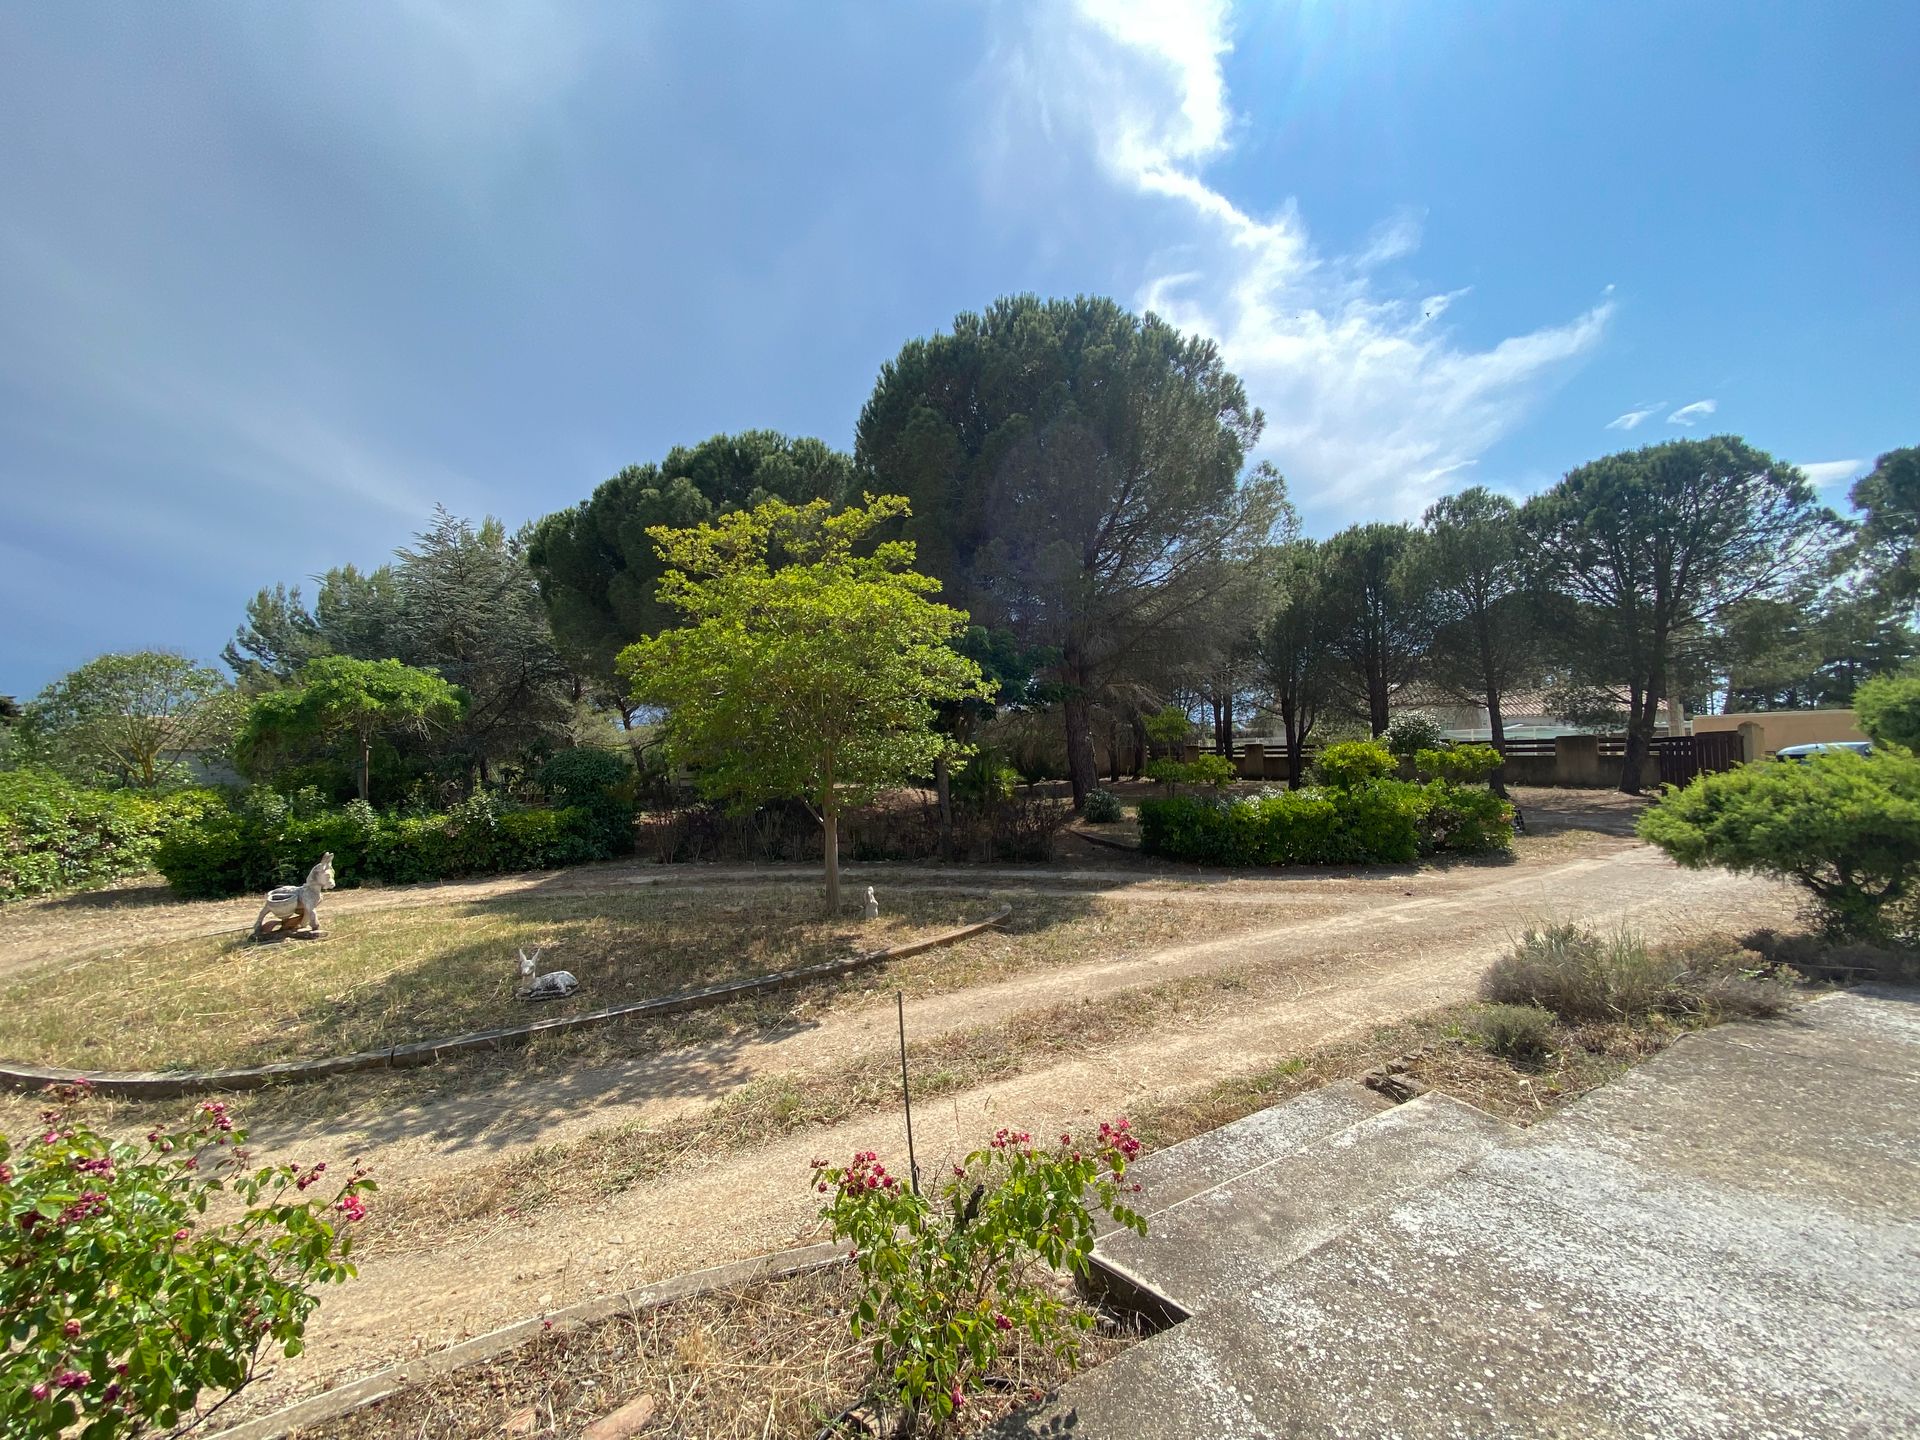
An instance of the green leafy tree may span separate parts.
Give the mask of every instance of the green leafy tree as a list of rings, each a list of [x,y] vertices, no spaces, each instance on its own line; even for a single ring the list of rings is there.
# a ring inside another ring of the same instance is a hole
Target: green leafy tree
[[[1525,539],[1514,502],[1475,486],[1430,506],[1423,519],[1425,542],[1417,550],[1404,584],[1423,595],[1432,608],[1433,635],[1427,659],[1430,677],[1446,691],[1473,698],[1487,707],[1491,743],[1497,748],[1505,743],[1502,697],[1513,688],[1536,681],[1543,668],[1542,603],[1530,588]]]
[[[254,691],[290,683],[302,666],[317,655],[338,654],[363,659],[395,658],[399,645],[401,603],[392,566],[382,566],[368,573],[346,564],[316,577],[316,599],[311,610],[306,606],[299,586],[277,585],[260,590],[246,605],[246,618],[221,656],[244,686]]]
[[[1864,515],[1858,539],[1858,556],[1873,586],[1891,600],[1907,607],[1920,600],[1920,447],[1908,447],[1880,455],[1872,472],[1855,483],[1850,492],[1851,504]]]
[[[218,671],[171,652],[151,650],[98,656],[47,687],[29,708],[25,722],[62,771],[81,781],[103,780],[149,790],[183,777],[185,756],[226,747],[236,717],[229,684]]]
[[[882,488],[908,496],[914,513],[907,530],[926,568],[987,623],[1013,627],[1026,643],[1053,651],[1075,806],[1095,784],[1092,710],[1102,696],[1132,678],[1142,653],[1198,652],[1209,642],[1210,600],[1232,585],[1290,516],[1278,474],[1246,461],[1265,424],[1211,341],[1183,335],[1154,315],[1135,316],[1105,298],[1044,301],[1024,294],[956,318],[950,332],[910,343],[884,367],[856,428],[855,463]]]
[[[598,486],[587,500],[543,518],[530,531],[527,554],[558,643],[576,669],[593,679],[620,710],[624,725],[631,731],[635,713],[616,674],[616,657],[637,637],[655,634],[675,623],[675,612],[656,595],[663,568],[649,531],[656,526],[687,528],[774,498],[801,505],[821,498],[839,505],[854,496],[851,459],[819,440],[758,430],[716,436],[691,447],[675,447],[658,463],[629,466]]]
[[[1275,609],[1260,637],[1260,676],[1279,715],[1290,758],[1289,788],[1298,789],[1305,783],[1305,767],[1299,757],[1331,695],[1333,658],[1330,646],[1331,610],[1325,547],[1304,538],[1279,548],[1274,559]]]
[[[1801,473],[1731,435],[1670,442],[1602,458],[1580,467],[1526,505],[1522,515],[1549,584],[1579,609],[1582,646],[1575,656],[1599,683],[1624,686],[1628,705],[1627,745],[1620,788],[1638,794],[1660,706],[1675,691],[1677,651],[1691,632],[1711,625],[1738,601],[1790,593],[1824,566],[1843,528],[1836,516],[1819,505]]]
[[[398,599],[389,652],[415,667],[429,668],[465,692],[469,703],[448,729],[447,742],[482,781],[489,779],[493,762],[563,739],[576,695],[574,679],[560,653],[527,560],[524,539],[509,536],[501,523],[489,516],[478,528],[438,507],[431,525],[397,553],[392,578]]]
[[[372,747],[377,738],[401,732],[420,733],[458,721],[466,706],[465,695],[440,677],[392,659],[370,661],[329,654],[310,660],[290,689],[267,692],[254,700],[248,711],[240,742],[243,750],[254,753],[300,740],[348,737],[352,743],[359,799],[369,801]]]
[[[1883,677],[1869,681],[1860,687],[1855,700],[1857,718],[1862,729],[1877,742],[1920,754],[1920,671],[1898,676]]]
[[[1378,522],[1352,527],[1330,538],[1325,547],[1328,647],[1339,662],[1331,676],[1352,714],[1366,721],[1374,737],[1386,733],[1392,695],[1421,671],[1432,635],[1434,612],[1430,597],[1411,579],[1424,540],[1411,526]]]
[[[951,740],[935,732],[936,706],[994,694],[977,665],[951,648],[968,616],[931,599],[940,582],[914,572],[911,541],[871,541],[875,529],[909,513],[905,499],[885,495],[835,513],[825,499],[797,507],[775,499],[689,528],[654,527],[652,534],[664,567],[659,596],[680,615],[681,625],[629,645],[618,660],[634,699],[665,710],[664,743],[670,757],[691,767],[705,794],[745,804],[788,797],[808,803],[823,827],[827,905],[831,914],[839,905],[838,818],[842,809],[930,770]]]

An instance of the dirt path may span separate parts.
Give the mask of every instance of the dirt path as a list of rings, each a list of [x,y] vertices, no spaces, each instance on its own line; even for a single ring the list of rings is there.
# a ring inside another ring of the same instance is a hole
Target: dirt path
[[[930,1173],[1004,1123],[1049,1132],[1181,1094],[1393,1019],[1470,996],[1483,969],[1526,924],[1574,918],[1602,925],[1631,921],[1659,934],[1732,933],[1789,918],[1793,897],[1779,887],[1720,874],[1683,872],[1633,842],[1589,837],[1583,845],[1512,866],[1298,881],[1299,919],[1221,940],[1120,959],[1100,957],[920,1001],[909,1020],[917,1037],[1069,1002],[1144,1007],[1140,988],[1169,978],[1232,977],[1235,987],[1224,1003],[1175,1014],[1141,1012],[1132,1039],[1065,1060],[1040,1056],[1031,1070],[932,1103],[915,1117],[922,1166]],[[897,1113],[875,1113],[684,1168],[592,1205],[552,1208],[365,1260],[360,1281],[328,1297],[309,1334],[308,1351],[246,1400],[253,1410],[544,1309],[705,1264],[775,1248],[812,1234],[813,1198],[803,1185],[808,1158],[869,1147],[895,1156],[903,1149]],[[891,1038],[891,1006],[872,1002],[802,1028],[580,1072],[489,1079],[484,1095],[440,1099],[377,1117],[258,1139],[277,1146],[343,1146],[372,1160],[393,1191],[608,1124],[655,1120],[703,1107],[759,1075],[805,1073],[883,1053]]]

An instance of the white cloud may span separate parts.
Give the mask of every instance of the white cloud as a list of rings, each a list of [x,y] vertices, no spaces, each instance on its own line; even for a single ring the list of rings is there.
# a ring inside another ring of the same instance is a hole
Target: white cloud
[[[1620,415],[1606,425],[1607,429],[1631,430],[1659,411],[1667,402],[1663,400],[1649,403],[1630,410]]]
[[[1667,416],[1668,423],[1690,428],[1701,420],[1714,414],[1717,409],[1717,402],[1710,398],[1694,402],[1677,409]]]
[[[1869,462],[1862,459],[1843,459],[1827,461],[1801,463],[1797,467],[1813,486],[1824,488],[1843,484],[1861,475],[1868,467]]]
[[[1417,252],[1420,221],[1411,211],[1389,218],[1352,254],[1329,253],[1315,245],[1295,202],[1285,199],[1264,215],[1252,213],[1204,180],[1202,170],[1232,147],[1235,125],[1221,63],[1233,48],[1223,0],[1076,0],[1041,11],[1013,10],[1025,33],[996,49],[1010,78],[1008,104],[1054,146],[1069,140],[1088,146],[1106,176],[1126,191],[1171,202],[1177,260],[1142,285],[1136,300],[1184,329],[1213,336],[1269,420],[1261,451],[1288,475],[1295,498],[1321,520],[1418,512],[1523,418],[1537,393],[1600,342],[1613,305],[1607,296],[1573,318],[1478,348],[1462,343],[1439,322],[1464,289],[1422,297],[1383,293],[1370,271]]]

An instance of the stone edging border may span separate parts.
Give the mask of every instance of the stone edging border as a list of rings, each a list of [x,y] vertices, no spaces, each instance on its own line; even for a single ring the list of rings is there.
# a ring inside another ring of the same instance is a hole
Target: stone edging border
[[[335,1420],[423,1382],[434,1380],[497,1357],[548,1330],[570,1330],[681,1300],[760,1281],[789,1278],[846,1262],[847,1249],[827,1242],[699,1270],[632,1289],[598,1297],[521,1321],[429,1354],[408,1365],[386,1369],[209,1436],[206,1440],[280,1440],[291,1432]]]
[[[68,1070],[0,1062],[0,1086],[31,1091],[84,1079],[96,1094],[131,1099],[164,1099],[211,1091],[243,1091],[367,1070],[413,1068],[437,1063],[445,1057],[521,1044],[537,1036],[596,1026],[627,1018],[671,1015],[837,976],[958,942],[999,924],[1012,913],[1009,904],[987,918],[932,937],[851,957],[570,1016],[390,1047],[383,1050],[250,1067],[200,1072],[112,1072],[84,1075]]]

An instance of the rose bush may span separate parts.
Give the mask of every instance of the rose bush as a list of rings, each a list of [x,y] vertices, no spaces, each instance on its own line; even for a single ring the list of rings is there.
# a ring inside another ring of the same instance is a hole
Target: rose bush
[[[1028,1133],[1001,1129],[986,1148],[968,1155],[930,1198],[887,1170],[872,1151],[856,1153],[845,1167],[814,1161],[816,1190],[828,1197],[821,1210],[837,1240],[850,1241],[864,1284],[851,1324],[855,1338],[872,1337],[873,1394],[896,1399],[913,1418],[945,1423],[985,1383],[1004,1347],[1019,1335],[1071,1363],[1093,1318],[1045,1284],[1048,1270],[1086,1276],[1095,1237],[1095,1209],[1144,1235],[1147,1223],[1123,1199],[1139,1187],[1123,1177],[1140,1148],[1124,1119],[1100,1125],[1095,1139],[1081,1146],[1064,1132],[1055,1146],[1037,1145]]]
[[[92,1130],[75,1112],[84,1086],[58,1089],[39,1131],[17,1146],[0,1138],[0,1310],[7,1347],[0,1357],[0,1423],[6,1435],[76,1435],[95,1440],[191,1427],[203,1396],[231,1394],[246,1385],[270,1347],[289,1357],[300,1352],[305,1323],[319,1300],[312,1287],[351,1278],[349,1225],[367,1213],[363,1196],[374,1188],[363,1169],[329,1181],[326,1165],[251,1168],[238,1130],[223,1102],[204,1103],[177,1130],[153,1130],[140,1145],[112,1141]]]

